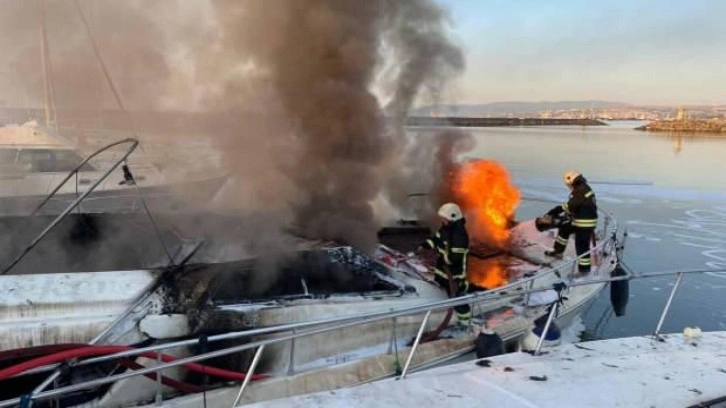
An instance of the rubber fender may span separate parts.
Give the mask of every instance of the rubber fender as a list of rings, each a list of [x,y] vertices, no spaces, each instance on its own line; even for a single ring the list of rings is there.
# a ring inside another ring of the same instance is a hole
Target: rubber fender
[[[629,299],[629,280],[610,281],[610,298],[612,307],[614,312],[617,317],[621,317],[625,315],[628,301]],[[626,272],[621,268],[617,266],[610,275],[613,277],[625,276]]]
[[[540,339],[540,338],[533,330],[526,333],[520,340],[520,345],[523,351],[535,351]],[[543,348],[553,347],[557,346],[561,344],[561,337],[557,337],[555,340],[549,340],[545,339],[542,344]],[[552,333],[551,329],[548,333]]]
[[[561,331],[553,319],[551,323],[546,335],[545,338],[546,341],[557,341],[561,339]],[[545,314],[544,319],[540,318],[535,322],[535,326],[532,331],[537,337],[541,337],[543,331],[546,324],[547,317]],[[537,323],[540,322],[540,324]]]

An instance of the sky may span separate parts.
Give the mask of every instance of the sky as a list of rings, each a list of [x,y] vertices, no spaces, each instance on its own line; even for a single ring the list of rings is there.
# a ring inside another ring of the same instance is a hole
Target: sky
[[[726,104],[726,0],[691,0],[678,2],[670,0],[433,0],[450,12],[452,38],[463,49],[467,66],[463,74],[453,81],[442,96],[443,103],[483,103],[501,101],[529,101],[600,100],[647,105]],[[37,51],[37,4],[26,0],[0,0],[4,6],[0,21],[0,106],[37,105],[42,99]],[[93,57],[77,16],[67,0],[48,0],[50,41],[54,72],[78,72],[72,85],[73,95],[56,95],[62,99],[78,94],[100,92],[89,85],[88,78],[99,78],[99,71],[85,72],[80,67],[92,67]],[[117,18],[98,4],[115,4],[112,0],[83,2],[97,33],[101,43],[125,50],[146,45],[145,55],[154,55],[154,41],[137,41],[131,32],[151,38],[160,36],[158,29],[140,19],[133,20],[134,7],[127,7],[128,19]],[[208,0],[123,0],[129,4],[136,4],[136,11],[147,10],[159,27],[175,27],[174,22],[183,21],[183,10],[199,11],[193,4],[203,4]],[[143,63],[162,67],[141,78],[155,84],[154,77],[166,75],[162,62],[144,57]],[[108,56],[114,67],[131,66],[124,50],[117,61]],[[193,33],[207,17],[200,16],[194,26],[180,25],[180,31]],[[175,55],[171,61],[179,72],[184,55]],[[61,55],[71,55],[72,65],[57,62]],[[206,39],[187,34],[192,44],[203,43]],[[133,29],[128,29],[127,21],[138,21]],[[69,52],[70,39],[79,49]],[[66,32],[61,31],[60,22],[66,22]],[[173,78],[181,85],[185,77]]]
[[[450,11],[452,22],[452,34],[467,56],[467,70],[444,97],[450,102],[481,103],[500,101],[584,100],[596,99],[639,104],[726,104],[726,0],[691,0],[687,1],[647,0],[435,0]]]

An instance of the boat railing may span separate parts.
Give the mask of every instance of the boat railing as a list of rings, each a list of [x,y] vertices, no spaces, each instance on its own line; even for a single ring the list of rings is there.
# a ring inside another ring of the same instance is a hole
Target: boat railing
[[[404,316],[426,313],[404,370],[408,371],[410,361],[420,342],[422,332],[432,312],[446,309],[459,305],[468,304],[475,300],[481,301],[499,299],[511,299],[521,296],[521,293],[504,293],[499,291],[472,294],[417,306],[347,318],[276,326],[264,329],[255,329],[242,332],[236,332],[208,337],[208,342],[266,334],[292,332],[292,334],[284,334],[277,337],[269,338],[184,358],[129,372],[113,375],[98,379],[41,392],[28,396],[32,400],[47,399],[67,393],[86,389],[149,373],[156,373],[169,368],[249,350],[256,349],[254,360],[258,360],[265,347],[301,338]],[[149,351],[158,351],[168,348],[195,344],[199,341],[195,339],[135,349],[76,362],[68,367],[75,367],[133,356]],[[0,402],[0,407],[14,406],[20,402],[20,397]],[[45,366],[26,373],[30,374],[53,370],[57,366]],[[251,376],[254,371],[251,366],[246,375]],[[313,326],[310,330],[301,330],[296,328],[305,328]]]
[[[433,311],[442,311],[460,305],[471,304],[493,300],[511,300],[537,292],[551,289],[551,287],[534,287],[533,283],[537,279],[542,279],[542,275],[556,274],[561,277],[559,272],[577,265],[577,257],[550,268],[545,271],[488,291],[474,293],[421,305],[368,314],[308,322],[289,324],[209,336],[205,341],[210,342],[258,336],[278,334],[278,336],[217,350],[164,363],[159,360],[157,365],[45,391],[41,387],[25,398],[31,400],[41,400],[110,383],[144,374],[155,373],[157,378],[157,402],[161,395],[160,372],[166,369],[244,351],[256,349],[252,364],[242,385],[235,405],[239,402],[265,347],[302,338],[371,323],[407,316],[425,313],[403,370],[399,378],[404,379],[408,373],[414,355],[418,348],[425,328]],[[161,350],[183,346],[190,346],[199,343],[200,339],[189,339],[125,351],[65,364],[75,367],[140,355],[149,352],[156,352],[159,356]],[[604,219],[603,227],[599,235],[604,238],[583,257],[595,251],[602,251],[608,246],[614,250],[622,250],[623,246],[618,244],[618,233],[616,221],[610,214],[603,211]],[[632,273],[624,277],[594,279],[584,282],[571,282],[570,286],[578,286],[586,284],[598,284],[633,278]],[[56,370],[60,365],[50,365],[29,371],[25,374]],[[12,406],[21,402],[18,398],[0,402],[0,407]],[[548,328],[556,312],[556,306],[552,306],[547,326]],[[294,347],[290,347],[290,361],[294,361]]]
[[[551,285],[543,287],[534,287],[533,282],[563,270],[568,270],[577,265],[577,257],[575,259],[563,262],[555,267],[550,267],[539,273],[484,292],[479,292],[413,307],[372,313],[280,325],[242,331],[238,331],[210,336],[205,341],[211,343],[220,341],[272,335],[278,333],[303,330],[325,325],[333,325],[378,318],[383,319],[392,318],[397,312],[403,315],[427,312],[429,308],[438,309],[444,309],[468,303],[480,303],[496,299],[526,297],[531,293],[551,290]],[[91,358],[78,363],[75,365],[88,365],[124,357],[137,356],[149,352],[153,352],[180,347],[194,346],[199,343],[199,339],[188,339],[130,350],[107,356]],[[611,219],[613,228],[610,240],[614,242],[617,238],[616,232],[617,225],[611,215],[603,211],[606,220]],[[602,242],[581,256],[585,256],[591,252],[602,249],[607,243]],[[48,366],[31,371],[34,373],[51,370],[54,366]],[[513,289],[518,291],[512,293]],[[549,283],[553,279],[548,279]]]
[[[265,348],[271,345],[291,341],[303,337],[320,334],[407,315],[426,313],[420,326],[410,353],[399,379],[405,379],[410,367],[411,362],[422,337],[423,331],[432,312],[469,303],[473,299],[515,298],[520,294],[498,292],[498,296],[484,291],[485,296],[474,294],[413,307],[368,315],[364,317],[359,316],[351,321],[304,331],[298,331],[294,327],[305,327],[312,323],[302,323],[274,327],[279,331],[292,331],[292,333],[214,351],[132,371],[38,393],[28,396],[24,400],[38,400],[52,398],[63,394],[95,387],[140,375],[156,373],[158,379],[160,371],[173,367],[239,352],[255,349],[255,355],[233,406],[237,406]],[[726,272],[726,270],[703,269],[664,271],[641,274],[637,273],[621,262],[621,266],[626,270],[626,275],[571,282],[569,287],[608,283],[617,281],[661,277],[676,274],[676,282],[664,307],[657,326],[653,334],[654,338],[660,339],[659,332],[670,308],[675,295],[685,274],[713,272]],[[167,344],[124,352],[79,362],[76,366],[89,364],[131,356],[147,351],[156,351],[172,346],[172,342]],[[232,333],[216,336],[218,340],[239,337],[243,334],[255,335],[266,330],[260,329],[247,332]],[[548,329],[556,313],[556,303],[554,303],[541,338],[545,337]],[[21,402],[20,397],[0,402],[0,407],[14,406]],[[173,347],[192,344],[176,342]],[[535,352],[537,355],[542,345],[540,341]],[[322,325],[326,322],[313,322],[312,324]],[[161,395],[161,383],[156,394]],[[533,289],[538,291],[543,289]]]
[[[41,400],[59,396],[63,394],[86,389],[149,373],[156,373],[159,379],[159,371],[193,362],[201,361],[243,351],[255,349],[255,355],[233,406],[237,406],[264,350],[267,346],[297,339],[302,337],[320,334],[407,315],[426,313],[418,331],[415,341],[399,379],[405,379],[410,367],[411,361],[422,336],[423,330],[432,312],[457,305],[467,304],[473,298],[486,298],[480,294],[474,294],[418,306],[369,315],[364,318],[360,317],[352,321],[299,332],[295,327],[303,327],[313,324],[321,325],[326,322],[301,323],[275,327],[281,331],[292,331],[292,334],[257,341],[180,359],[167,363],[162,363],[158,365],[59,388],[27,396],[24,400]],[[662,311],[653,335],[654,339],[660,339],[660,331],[662,324],[670,309],[674,297],[684,276],[693,273],[726,272],[726,270],[700,269],[664,271],[647,273],[637,273],[622,262],[621,267],[626,271],[625,275],[571,282],[569,287],[608,283],[619,281],[661,277],[676,275],[676,282]],[[172,344],[168,344],[129,351],[79,362],[76,366],[131,356],[147,351],[158,351]],[[14,406],[21,402],[21,397],[0,402],[0,407]],[[541,338],[546,337],[546,333],[556,312],[556,306],[551,309],[548,321]],[[247,332],[239,332],[216,336],[218,341],[223,336],[228,339]],[[499,293],[498,298],[514,298],[519,294]],[[258,335],[264,329],[248,331]],[[176,342],[173,346],[193,344]],[[494,299],[491,293],[485,292],[487,298]],[[161,384],[156,393],[161,396]],[[537,349],[534,354],[540,354]]]
[[[555,274],[558,279],[574,276],[578,267],[578,261],[584,257],[588,257],[593,258],[595,254],[600,262],[608,255],[618,250],[624,248],[624,240],[627,235],[627,231],[623,235],[623,243],[618,243],[618,226],[617,221],[612,214],[602,209],[598,209],[599,216],[603,220],[601,228],[596,229],[596,244],[588,251],[574,258],[562,261],[555,266],[550,266],[549,263],[542,265],[548,268],[544,271],[539,271],[530,278],[518,281],[522,284],[526,284],[527,292],[525,296],[525,304],[529,304],[529,294],[535,291],[537,281],[551,282],[551,274]]]
[[[51,200],[64,185],[75,175],[76,177],[76,193],[78,193],[78,174],[81,168],[96,156],[116,146],[124,144],[131,144],[123,155],[110,166],[108,170],[64,210],[42,231],[30,242],[17,257],[0,272],[0,276],[6,274],[19,262],[54,228],[71,212],[78,207],[83,200],[90,194],[116,170],[128,157],[137,147],[139,143],[136,139],[128,138],[107,145],[99,149],[84,160],[73,169],[46,197],[34,210],[30,215],[34,215]]]
[[[114,165],[106,172],[109,174],[125,161],[127,160],[131,153],[133,153],[140,143],[136,139],[128,138],[107,145],[102,147],[87,157],[66,175],[66,176],[45,198],[42,202],[37,205],[35,209],[31,212],[31,216],[37,214],[57,193],[71,178],[75,176],[76,188],[76,193],[78,196],[78,176],[81,169],[89,163],[92,159],[114,147],[125,144],[131,144],[127,150],[116,160]],[[104,174],[99,180],[103,181],[108,175]]]

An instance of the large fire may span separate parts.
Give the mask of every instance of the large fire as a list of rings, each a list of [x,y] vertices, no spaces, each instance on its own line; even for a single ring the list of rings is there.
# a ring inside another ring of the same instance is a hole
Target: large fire
[[[500,263],[489,263],[491,264],[477,266],[473,265],[467,271],[467,278],[469,282],[481,288],[491,289],[502,286],[508,283],[508,275],[506,267]]]
[[[486,160],[471,160],[460,165],[454,170],[451,190],[455,200],[462,208],[468,219],[467,228],[473,241],[481,242],[499,248],[506,249],[509,244],[510,233],[509,227],[520,200],[520,191],[512,185],[507,170],[498,162]]]

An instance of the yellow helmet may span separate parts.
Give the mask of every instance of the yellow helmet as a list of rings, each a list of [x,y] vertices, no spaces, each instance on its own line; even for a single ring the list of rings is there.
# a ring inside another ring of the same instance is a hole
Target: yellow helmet
[[[453,222],[457,221],[463,218],[462,212],[460,208],[457,204],[453,203],[446,203],[441,206],[438,211],[438,215],[447,220]]]
[[[574,171],[568,171],[563,175],[564,183],[569,187],[571,187],[573,183],[577,178],[581,176],[580,172]]]

